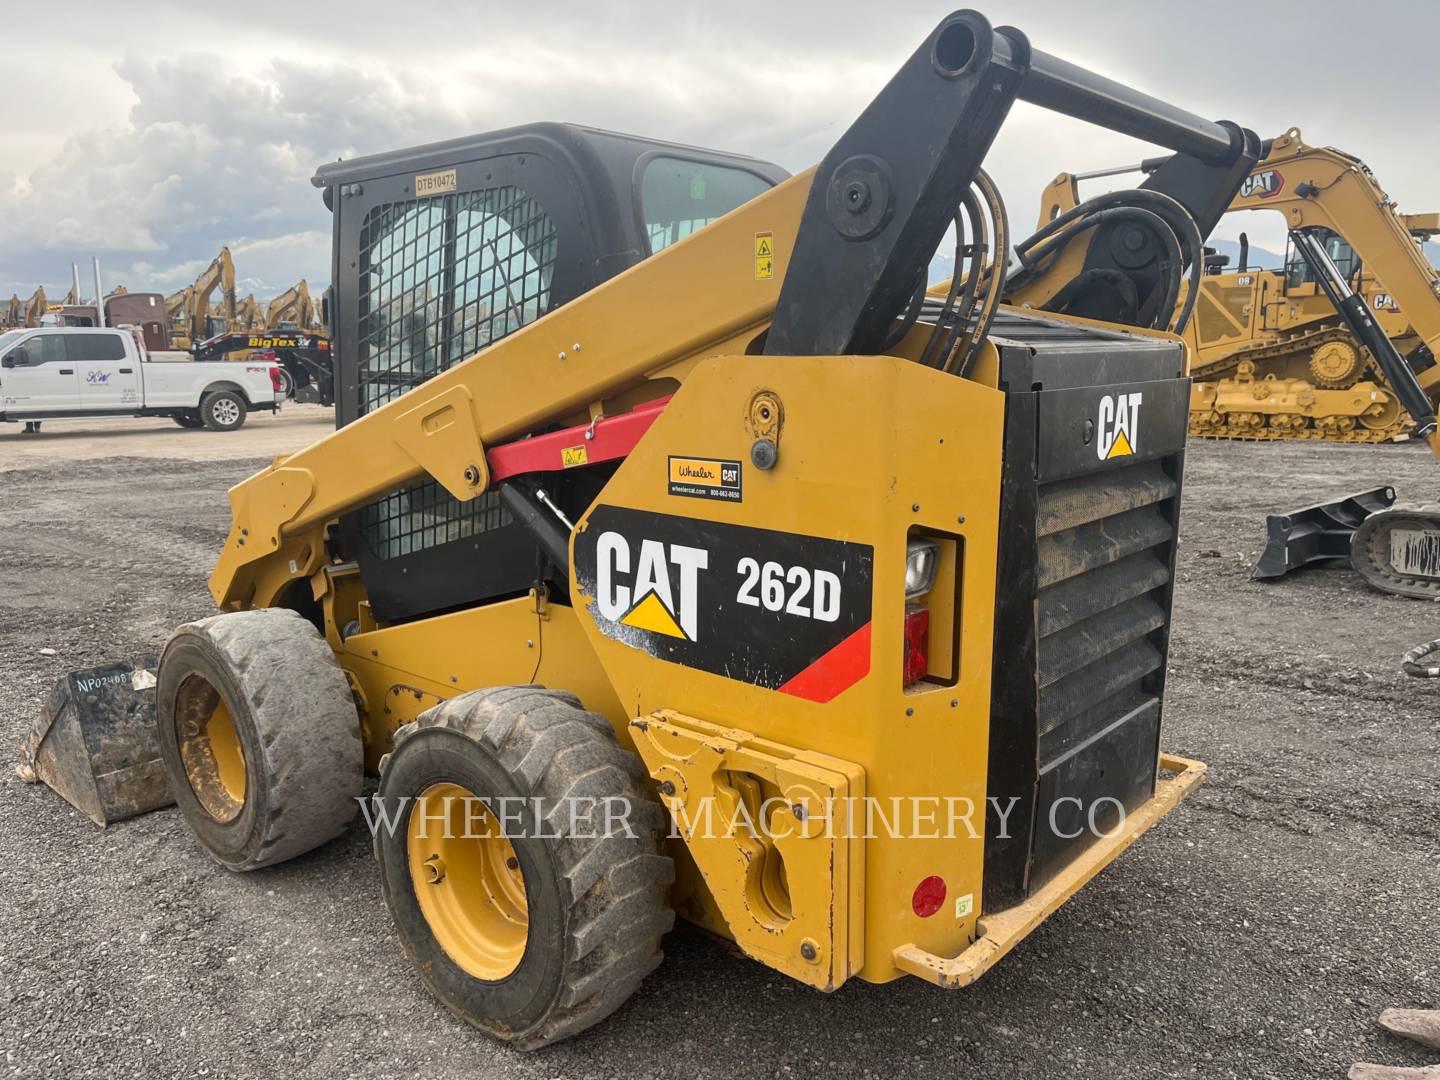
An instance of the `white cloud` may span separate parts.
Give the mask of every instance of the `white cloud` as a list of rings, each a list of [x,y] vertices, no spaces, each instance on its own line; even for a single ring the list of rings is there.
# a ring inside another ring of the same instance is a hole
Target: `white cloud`
[[[755,154],[796,170],[817,160],[946,10],[929,3],[896,0],[882,8],[780,3],[691,8],[660,0],[607,7],[553,0],[545,5],[396,7],[392,0],[353,0],[340,4],[254,0],[244,10],[200,7],[186,0],[138,0],[86,9],[83,42],[64,21],[32,5],[7,14],[8,39],[27,43],[6,55],[12,82],[29,92],[0,98],[6,157],[0,176],[0,295],[68,283],[70,262],[101,254],[109,281],[169,291],[187,282],[229,243],[242,278],[279,291],[303,275],[319,286],[329,275],[329,217],[309,179],[320,162],[544,119],[565,120]],[[1035,45],[1213,116],[1229,116],[1266,136],[1299,122],[1314,141],[1338,143],[1364,156],[1405,209],[1427,210],[1440,153],[1414,136],[1427,130],[1440,79],[1423,59],[1395,64],[1390,27],[1350,21],[1343,64],[1334,59],[1333,21],[1348,11],[1346,0],[1311,0],[1315,18],[1298,25],[1284,8],[1257,8],[1247,14],[1246,47],[1237,47],[1215,5],[1119,0],[1090,7],[1081,21],[1062,0],[1011,0],[996,13],[1026,29]],[[1056,172],[1112,165],[1154,153],[1142,144],[1018,105],[986,164],[1005,193],[1017,232],[1033,224],[1040,189]],[[1432,0],[1396,0],[1393,25],[1438,27],[1440,10]],[[1304,94],[1273,92],[1295,68],[1283,57],[1328,57],[1323,78],[1303,78]],[[1221,228],[1220,236],[1248,229],[1256,243],[1276,247],[1284,226],[1253,219]],[[154,27],[184,28],[183,47],[154,60]]]

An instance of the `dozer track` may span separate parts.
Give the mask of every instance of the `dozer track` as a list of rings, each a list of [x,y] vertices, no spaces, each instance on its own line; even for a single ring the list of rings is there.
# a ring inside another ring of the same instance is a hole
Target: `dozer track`
[[[1413,427],[1413,421],[1386,387],[1374,358],[1341,326],[1325,326],[1234,354],[1192,369],[1193,386],[1189,429],[1192,436],[1263,441],[1326,441],[1344,443],[1378,443],[1391,441]],[[1350,377],[1327,379],[1311,370],[1319,385],[1304,379],[1257,373],[1261,365],[1281,366],[1287,360],[1310,359],[1332,342],[1357,350],[1360,360]],[[1273,399],[1278,395],[1302,406],[1324,405],[1327,399],[1338,401],[1348,392],[1364,388],[1365,381],[1370,379],[1386,398],[1362,410],[1349,397],[1349,412],[1317,412],[1283,408]],[[1250,401],[1266,403],[1266,409],[1235,407]]]

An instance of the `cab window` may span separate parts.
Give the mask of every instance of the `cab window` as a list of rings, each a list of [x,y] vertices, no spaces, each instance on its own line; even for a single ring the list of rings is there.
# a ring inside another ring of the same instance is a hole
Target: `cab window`
[[[646,165],[642,181],[642,211],[652,253],[657,252],[730,212],[769,189],[771,185],[767,180],[741,169],[659,155]]]
[[[42,334],[30,339],[25,345],[31,367],[43,364],[63,364],[70,361],[64,336],[57,334]]]
[[[86,334],[84,335],[69,335],[65,338],[68,357],[72,362],[106,362],[125,360],[125,351],[123,339],[113,334]]]

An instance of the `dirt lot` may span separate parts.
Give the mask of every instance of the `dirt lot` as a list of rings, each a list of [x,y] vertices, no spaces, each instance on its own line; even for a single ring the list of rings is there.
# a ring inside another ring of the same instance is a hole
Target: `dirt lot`
[[[1373,1020],[1383,1006],[1440,1006],[1440,712],[1440,685],[1404,679],[1396,661],[1409,644],[1440,635],[1440,607],[1370,593],[1351,572],[1321,570],[1265,587],[1247,581],[1267,512],[1389,481],[1410,501],[1435,500],[1435,465],[1423,448],[1280,447],[1198,443],[1190,452],[1165,744],[1212,766],[1206,785],[971,990],[947,994],[912,979],[877,988],[855,981],[828,998],[784,979],[685,928],[668,939],[666,964],[613,1019],[588,1034],[536,1056],[516,1056],[457,1023],[426,995],[392,936],[363,830],[277,869],[236,877],[209,861],[172,809],[100,832],[48,791],[0,773],[0,1073],[21,1076],[549,1077],[895,1075],[1002,1077],[1340,1077],[1357,1058],[1418,1065],[1424,1053],[1378,1032]],[[50,684],[67,669],[157,648],[175,623],[211,612],[205,581],[229,521],[224,491],[270,456],[322,433],[326,418],[295,409],[231,435],[58,424],[34,441],[0,437],[0,749],[17,747]]]

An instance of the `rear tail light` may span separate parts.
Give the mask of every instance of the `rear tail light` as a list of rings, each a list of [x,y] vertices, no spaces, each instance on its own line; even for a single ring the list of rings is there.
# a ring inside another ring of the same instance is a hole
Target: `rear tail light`
[[[911,540],[907,545],[907,558],[905,578],[905,591],[906,605],[904,631],[903,683],[907,687],[924,678],[928,670],[927,644],[929,635],[930,613],[928,607],[920,602],[931,590],[934,585],[939,558],[939,547],[935,542],[924,540]]]
[[[280,393],[284,388],[284,384],[279,367],[273,364],[268,369],[273,390]]]
[[[928,609],[922,606],[907,606],[904,627],[904,647],[903,680],[905,686],[909,686],[923,678],[928,670],[927,642],[928,638],[930,613]]]

